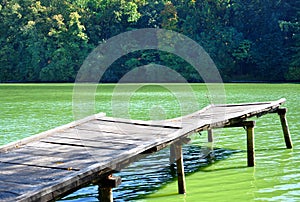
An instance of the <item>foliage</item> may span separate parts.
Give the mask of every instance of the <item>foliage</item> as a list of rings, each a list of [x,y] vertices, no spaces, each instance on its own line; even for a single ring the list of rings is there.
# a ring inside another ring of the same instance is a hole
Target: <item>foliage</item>
[[[280,26],[283,31],[287,33],[287,36],[289,36],[291,43],[287,51],[289,51],[291,56],[290,57],[289,68],[286,74],[286,79],[293,81],[299,81],[300,79],[300,25],[299,21],[300,17],[300,1],[296,0],[295,2],[290,3],[291,7],[291,10],[294,14],[291,19],[288,20],[290,21],[282,21],[280,22]]]
[[[171,0],[160,0],[156,1],[140,0],[38,0],[2,0],[0,4],[0,82],[69,82],[74,81],[78,70],[86,57],[96,46],[113,36],[129,30],[141,28],[162,28],[176,31],[188,36],[203,46],[213,59],[220,71],[224,81],[250,80],[271,81],[300,81],[300,56],[299,15],[300,0],[251,0],[247,1],[239,0]],[[112,65],[105,74],[102,82],[116,82],[125,74],[136,67],[153,63],[169,66],[191,82],[200,82],[201,78],[190,65],[177,56],[165,52],[153,51],[149,50],[132,53],[121,58]]]

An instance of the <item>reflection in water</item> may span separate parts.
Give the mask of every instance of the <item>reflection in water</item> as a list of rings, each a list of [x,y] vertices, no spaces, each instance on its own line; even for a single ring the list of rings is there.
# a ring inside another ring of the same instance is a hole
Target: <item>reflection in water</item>
[[[134,163],[120,172],[113,175],[121,176],[122,182],[120,186],[113,191],[115,201],[129,201],[138,199],[143,197],[147,194],[152,193],[168,183],[176,180],[176,167],[170,166],[169,163],[169,147],[154,154],[147,156],[139,161]],[[215,149],[212,158],[211,155],[205,158],[201,158],[201,147],[194,145],[186,145],[183,147],[184,165],[186,175],[200,170],[211,165],[215,162],[226,158],[235,153],[242,152],[239,150],[235,150]],[[92,185],[82,189],[62,199],[61,201],[98,201],[98,187]]]

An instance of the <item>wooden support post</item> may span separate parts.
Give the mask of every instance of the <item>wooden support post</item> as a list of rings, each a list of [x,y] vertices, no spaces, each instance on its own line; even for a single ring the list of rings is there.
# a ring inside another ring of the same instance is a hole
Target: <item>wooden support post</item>
[[[98,192],[99,190],[99,200],[102,202],[113,202],[113,197],[112,188],[114,188],[119,187],[117,186],[121,184],[121,178],[118,176],[116,177],[111,174],[107,176],[102,180],[99,183]]]
[[[108,202],[113,202],[113,199],[112,188],[107,187],[103,187],[99,186],[98,188],[99,194],[99,201]]]
[[[174,165],[176,160],[176,153],[175,152],[176,148],[174,143],[170,145],[170,158],[169,156],[170,165]]]
[[[214,140],[213,131],[212,129],[208,129],[207,131],[208,139],[208,148],[210,149],[210,153],[209,157],[215,158],[214,157],[213,151],[214,145]]]
[[[214,139],[213,134],[213,130],[212,129],[208,129],[207,131],[208,135],[208,141],[209,143],[213,143]]]
[[[253,167],[255,164],[255,156],[254,139],[254,133],[255,121],[246,121],[242,124],[246,127],[247,135],[247,155],[248,167]]]
[[[181,138],[175,142],[173,142],[170,146],[170,154],[169,159],[171,167],[172,165],[173,167],[175,163],[177,158],[176,157],[176,145],[179,144],[181,145],[190,143],[191,139],[187,137],[182,137],[184,138]]]
[[[182,144],[173,144],[175,145],[176,163],[177,167],[178,185],[178,190],[179,194],[185,194],[186,192],[185,176],[184,169],[183,159],[182,148]]]
[[[292,141],[290,135],[289,129],[286,116],[287,110],[287,108],[281,108],[277,111],[280,118],[281,124],[283,132],[286,145],[287,149],[289,149],[293,148]]]

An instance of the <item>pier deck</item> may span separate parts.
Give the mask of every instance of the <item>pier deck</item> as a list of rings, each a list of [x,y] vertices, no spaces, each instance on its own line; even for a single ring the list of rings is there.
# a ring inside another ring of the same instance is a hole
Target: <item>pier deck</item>
[[[111,176],[112,172],[121,168],[138,159],[139,154],[155,152],[171,144],[171,155],[174,155],[174,161],[177,165],[179,193],[185,193],[185,183],[181,147],[188,135],[205,130],[209,131],[209,141],[213,141],[212,129],[227,127],[245,127],[247,131],[248,166],[254,166],[254,122],[246,119],[255,116],[259,116],[269,113],[279,113],[287,148],[292,148],[292,144],[285,115],[286,109],[280,109],[280,105],[284,103],[285,99],[271,102],[217,105],[211,105],[201,110],[189,115],[173,119],[160,121],[142,121],[108,117],[101,113],[86,118],[24,139],[4,146],[0,147],[0,201],[47,201],[54,200],[90,183],[99,183],[103,188],[103,193],[110,195],[103,199],[111,202],[111,187],[117,186],[120,180]]]

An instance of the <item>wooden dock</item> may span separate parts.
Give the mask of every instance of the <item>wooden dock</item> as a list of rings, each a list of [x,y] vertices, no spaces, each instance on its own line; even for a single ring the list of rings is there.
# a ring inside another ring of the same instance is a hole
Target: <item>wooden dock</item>
[[[253,103],[217,105],[211,105],[190,115],[173,119],[161,121],[142,121],[108,117],[101,113],[24,139],[4,146],[0,148],[0,201],[51,201],[59,198],[91,183],[99,184],[103,201],[112,201],[111,188],[117,186],[121,181],[119,177],[112,176],[113,171],[121,169],[139,158],[140,154],[155,152],[170,145],[170,160],[177,163],[178,183],[178,190],[180,194],[185,193],[185,183],[181,145],[188,142],[188,136],[193,133],[208,130],[208,142],[213,142],[213,129],[228,127],[245,127],[247,136],[248,166],[254,166],[254,130],[255,122],[246,120],[254,116],[258,117],[268,113],[279,113],[287,149],[293,147],[289,132],[286,117],[286,109],[279,106],[284,103],[286,99],[281,99],[277,101]]]

